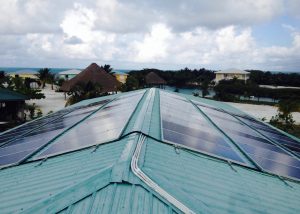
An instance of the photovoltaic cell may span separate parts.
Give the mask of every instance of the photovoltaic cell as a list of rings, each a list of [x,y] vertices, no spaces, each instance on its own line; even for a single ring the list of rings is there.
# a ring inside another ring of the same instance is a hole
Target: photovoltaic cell
[[[137,105],[143,95],[144,94],[140,92],[135,94],[131,94],[131,96],[121,97],[109,103],[102,109],[95,113],[90,117],[57,139],[57,141],[52,144],[34,159],[37,159],[54,155],[76,150],[90,146],[111,141],[117,139],[121,134]]]
[[[55,120],[48,120],[47,118],[48,123],[40,127],[41,128],[36,127],[36,129],[22,136],[18,136],[12,141],[0,147],[0,166],[17,163],[22,160],[27,156],[48,143],[48,142],[66,129],[72,126],[94,111],[99,108],[104,104],[108,102],[107,100],[101,102],[96,105],[85,107],[75,108],[63,112],[70,112],[67,114],[60,114],[59,113],[60,117],[55,116]],[[32,127],[30,123],[30,127]]]
[[[239,119],[248,125],[252,127],[262,134],[264,135],[273,141],[289,149],[297,154],[299,154],[300,148],[300,142],[297,141],[290,137],[286,135],[285,135],[277,130],[270,127],[263,123],[259,121],[253,120],[246,118],[242,117],[238,117]]]
[[[189,102],[183,98],[167,92],[160,91],[160,104],[161,120],[163,139],[165,141],[172,143],[180,144],[210,155],[221,157],[237,162],[245,164],[241,157],[235,152],[222,135],[213,127],[209,123],[193,105]]]
[[[247,153],[252,160],[253,160],[261,167],[265,170],[282,176],[292,177],[300,179],[300,161],[296,158],[292,156],[284,150],[277,146],[273,144],[268,140],[248,126],[243,123],[233,116],[228,113],[216,110],[211,108],[198,105],[198,106],[218,127],[222,130],[242,149]],[[259,127],[262,125],[259,124],[255,127]],[[270,130],[273,132],[275,130]],[[263,128],[266,130],[266,127]]]
[[[71,110],[63,110],[61,111],[60,111],[44,117],[23,125],[5,133],[1,135],[0,136],[0,146],[5,144],[5,143],[14,139],[22,136],[34,129],[38,128],[56,119],[69,112]]]

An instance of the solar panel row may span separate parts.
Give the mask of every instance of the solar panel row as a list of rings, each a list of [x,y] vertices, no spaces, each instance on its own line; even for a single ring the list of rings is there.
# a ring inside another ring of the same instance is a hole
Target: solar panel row
[[[249,118],[237,117],[241,120],[248,125],[255,128],[256,130],[265,136],[287,148],[294,152],[295,154],[300,155],[300,143],[290,137],[283,134],[277,130],[272,128],[261,122],[255,120],[247,119]]]
[[[198,105],[199,108],[222,130],[241,148],[247,153],[250,158],[264,170],[283,176],[291,177],[300,178],[300,161],[275,144],[270,141],[253,129],[263,128],[264,132],[267,130],[273,135],[276,130],[269,127],[261,123],[248,119],[234,116],[225,112],[220,111],[211,108]],[[245,121],[248,125],[244,124]],[[285,138],[287,136],[281,136]],[[239,121],[242,120],[243,122]]]
[[[108,100],[106,100],[92,106],[79,108],[69,109],[68,111],[58,112],[54,114],[41,119],[36,121],[36,126],[34,130],[25,134],[20,134],[15,137],[14,140],[6,144],[0,148],[0,166],[8,165],[17,163],[21,161],[26,157],[45,145],[52,139],[62,132],[75,124],[94,111],[100,107],[104,104],[108,102]],[[24,130],[33,128],[32,123],[28,123],[28,128],[26,124],[23,127]],[[37,127],[40,123],[40,128]],[[14,134],[16,132],[13,130]]]
[[[179,96],[161,91],[160,92],[160,103],[161,119],[163,139],[169,142],[183,145],[208,154],[229,159],[229,160],[241,163],[246,164],[243,160],[232,148],[221,134],[216,129],[212,127],[209,123],[191,103]]]
[[[65,110],[59,111],[50,115],[48,115],[40,119],[38,119],[22,126],[16,128],[10,131],[0,135],[0,146],[2,146],[8,142],[16,138],[26,134],[31,131],[44,125],[60,117],[65,114],[66,114],[71,110],[67,109]]]
[[[50,156],[76,150],[90,146],[107,142],[114,140],[120,137],[124,128],[131,116],[142,96],[143,92],[139,92],[127,97],[123,96],[116,100],[106,105],[104,108],[97,112],[74,128],[70,130],[51,144],[51,145],[35,158],[36,159],[44,158]]]

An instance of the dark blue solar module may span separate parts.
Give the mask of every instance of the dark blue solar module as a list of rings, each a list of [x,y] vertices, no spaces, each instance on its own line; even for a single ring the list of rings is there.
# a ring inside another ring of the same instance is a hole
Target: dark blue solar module
[[[242,117],[238,117],[239,119],[248,125],[254,128],[259,132],[277,143],[278,143],[289,149],[297,154],[300,152],[300,142],[299,142],[284,134],[275,129],[273,129],[265,124],[261,122]]]
[[[222,134],[217,131],[201,114],[191,103],[179,96],[172,94],[160,91],[160,106],[162,130],[163,140],[172,143],[183,145],[207,154],[224,158],[236,162],[246,164],[243,160],[233,149],[227,142]]]
[[[137,105],[143,95],[144,94],[140,92],[135,94],[130,94],[130,96],[122,96],[114,101],[107,104],[104,108],[97,112],[74,128],[70,130],[59,138],[39,155],[34,159],[37,159],[76,150],[87,147],[93,145],[99,144],[113,140],[117,139],[121,134]]]
[[[35,129],[45,125],[46,124],[60,117],[65,114],[66,114],[70,111],[68,108],[67,110],[63,110],[44,117],[28,123],[18,127],[10,131],[6,132],[1,135],[0,136],[0,146],[5,144],[5,143],[14,139],[22,136]]]
[[[108,102],[108,99],[96,105],[86,107],[76,108],[68,110],[69,114],[61,114],[61,117],[57,117],[55,113],[55,119],[47,119],[49,123],[34,130],[22,136],[15,137],[14,140],[0,147],[0,165],[5,165],[17,163],[48,143],[48,142],[66,129],[72,126],[85,117],[90,114],[104,104]],[[30,123],[28,127],[32,127]]]
[[[243,123],[233,116],[225,112],[219,111],[211,108],[198,105],[198,106],[212,121],[232,139],[235,143],[249,155],[249,157],[265,170],[283,176],[291,177],[300,178],[300,161],[296,158],[292,156],[284,150],[277,146],[273,144],[268,140],[248,126]],[[268,127],[272,133],[274,130]]]

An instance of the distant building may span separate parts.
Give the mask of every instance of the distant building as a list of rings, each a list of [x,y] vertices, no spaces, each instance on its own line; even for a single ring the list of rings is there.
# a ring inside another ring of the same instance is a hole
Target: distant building
[[[24,95],[17,92],[2,88],[0,88],[0,122],[6,121],[19,120],[23,121],[24,119],[24,114],[25,100],[29,99]]]
[[[119,82],[120,82],[124,84],[125,84],[128,76],[128,74],[121,71],[114,71],[114,74],[113,74]]]
[[[58,76],[60,79],[69,80],[76,76],[77,74],[81,73],[81,70],[78,70],[73,69],[64,71],[58,73]]]
[[[154,72],[151,72],[146,75],[145,80],[148,88],[149,87],[153,87],[164,88],[164,87],[167,83],[166,81]]]
[[[250,73],[243,70],[235,69],[229,69],[225,70],[219,71],[215,73],[216,75],[215,82],[217,83],[222,80],[228,80],[236,78],[242,80],[246,81],[245,82],[249,79]]]
[[[38,73],[37,71],[33,70],[26,69],[24,70],[19,70],[15,72],[8,74],[13,77],[17,77],[17,76],[26,79],[24,78],[38,79],[37,75]]]
[[[81,83],[86,83],[90,82],[101,85],[102,87],[102,92],[116,92],[119,85],[120,84],[113,75],[107,73],[103,68],[99,67],[96,63],[93,63],[90,65],[85,69],[73,78],[63,83],[63,84],[60,89],[65,92],[69,92],[76,84]]]

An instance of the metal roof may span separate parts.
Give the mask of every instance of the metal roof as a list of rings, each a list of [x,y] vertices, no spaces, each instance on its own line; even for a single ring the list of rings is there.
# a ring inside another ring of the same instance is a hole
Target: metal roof
[[[80,70],[72,69],[70,70],[62,71],[57,74],[61,75],[76,75],[80,73],[82,71]]]
[[[68,108],[61,115],[74,114],[71,109],[76,109],[80,112],[86,110],[87,106],[102,102],[109,99],[110,101],[102,106],[91,106],[94,110],[75,124],[59,133],[44,147],[33,153],[21,162],[0,169],[0,207],[1,213],[147,213],[299,213],[300,184],[298,179],[287,178],[250,166],[246,166],[207,154],[194,149],[165,141],[163,137],[163,127],[161,123],[162,116],[160,98],[164,90],[148,89],[84,101]],[[38,159],[39,154],[46,149],[57,143],[73,130],[86,124],[90,124],[106,109],[112,109],[118,103],[125,104],[134,97],[140,97],[136,105],[131,103],[134,108],[121,134],[114,139],[106,142],[98,141],[93,144],[63,153],[51,155],[45,158]],[[182,102],[206,105],[239,115],[244,113],[223,103],[181,94],[168,92],[167,95],[176,99],[182,98]],[[287,135],[285,136],[290,137],[299,142],[297,138]],[[46,127],[53,123],[57,119],[49,122]],[[10,143],[18,140],[9,138]],[[32,132],[22,134],[32,136]],[[1,136],[7,135],[12,131],[8,131]],[[24,130],[17,127],[13,130]],[[237,150],[238,155],[244,155]],[[34,121],[30,123],[34,127]]]
[[[28,97],[24,95],[17,92],[2,88],[0,88],[0,101],[23,101],[28,99]]]
[[[249,74],[251,73],[243,70],[232,68],[233,69],[228,69],[215,72],[216,74],[220,73],[218,74]]]

